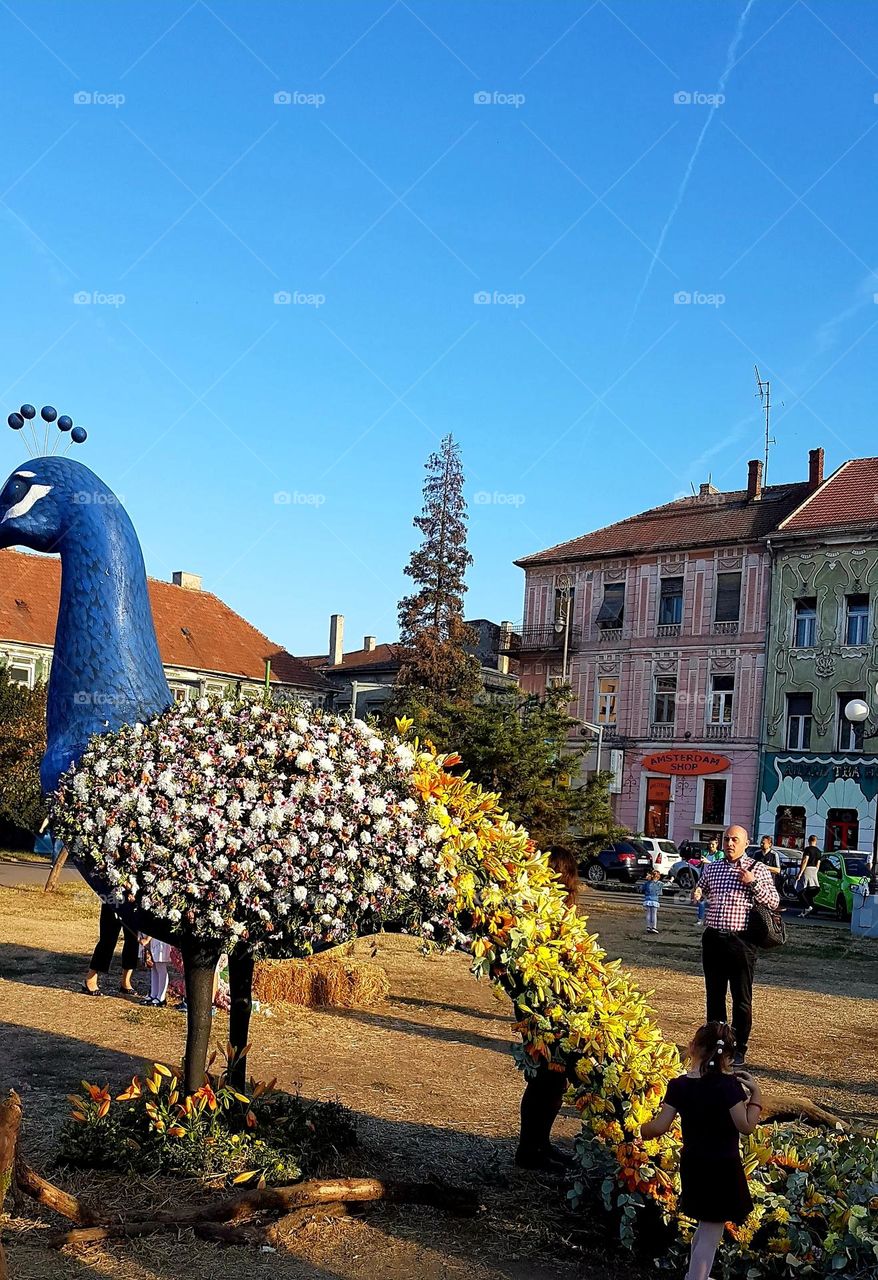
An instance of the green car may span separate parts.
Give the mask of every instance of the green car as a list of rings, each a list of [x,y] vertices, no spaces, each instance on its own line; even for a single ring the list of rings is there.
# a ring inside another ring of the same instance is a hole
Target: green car
[[[812,906],[835,912],[837,919],[844,920],[851,918],[853,906],[853,886],[867,882],[869,875],[869,856],[861,853],[826,854],[821,858],[818,868],[819,889]]]

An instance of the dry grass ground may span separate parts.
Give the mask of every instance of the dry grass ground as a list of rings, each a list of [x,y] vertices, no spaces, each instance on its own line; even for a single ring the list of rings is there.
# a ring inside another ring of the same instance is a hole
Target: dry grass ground
[[[388,977],[389,995],[368,1009],[284,1009],[254,1024],[252,1070],[308,1097],[338,1098],[357,1114],[362,1145],[342,1172],[418,1178],[432,1174],[477,1188],[482,1210],[476,1219],[454,1219],[417,1207],[373,1209],[366,1217],[308,1227],[288,1252],[271,1254],[215,1249],[182,1233],[58,1256],[39,1243],[48,1221],[27,1205],[8,1235],[12,1280],[223,1280],[239,1274],[275,1280],[620,1280],[637,1275],[628,1261],[601,1249],[599,1230],[565,1216],[550,1181],[517,1171],[512,1164],[521,1082],[511,1060],[509,1007],[469,976],[463,956],[425,957],[406,939],[361,940],[352,954],[380,965]],[[0,1088],[19,1088],[25,1106],[24,1145],[33,1164],[47,1169],[69,1088],[83,1078],[116,1084],[140,1069],[144,1059],[178,1061],[183,1043],[183,1017],[170,1011],[144,1010],[119,998],[90,999],[76,993],[95,937],[96,899],[68,892],[48,900],[38,891],[0,890],[0,968],[4,1054]],[[878,1119],[874,1042],[878,969],[878,949],[853,941],[844,929],[801,927],[783,952],[761,960],[753,1070],[811,1096],[845,1116]],[[683,1043],[703,1011],[697,940],[690,913],[663,908],[660,937],[645,939],[640,912],[613,895],[589,893],[582,898],[609,953],[621,956],[650,990],[665,1033]],[[185,1200],[192,1189],[178,1183],[125,1186],[82,1173],[69,1181],[72,1188],[113,1205],[155,1197]],[[576,1117],[564,1115],[557,1128],[562,1140],[576,1133]],[[226,1021],[219,1015],[215,1038],[225,1041]]]

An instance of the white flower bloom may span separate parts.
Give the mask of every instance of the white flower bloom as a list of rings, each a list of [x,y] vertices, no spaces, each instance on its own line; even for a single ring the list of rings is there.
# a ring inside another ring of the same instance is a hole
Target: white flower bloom
[[[385,814],[387,807],[386,801],[381,797],[376,797],[370,801],[368,806],[369,812],[375,815]]]
[[[405,892],[409,892],[414,888],[416,883],[413,877],[407,871],[402,871],[397,874],[396,879],[399,886]]]
[[[314,757],[313,753],[306,750],[302,750],[297,754],[295,762],[297,768],[301,770],[307,769],[313,761]]]

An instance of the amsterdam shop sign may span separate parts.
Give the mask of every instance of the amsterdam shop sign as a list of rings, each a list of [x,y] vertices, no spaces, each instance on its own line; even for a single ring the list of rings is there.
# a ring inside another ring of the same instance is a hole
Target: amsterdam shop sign
[[[697,750],[672,749],[644,756],[642,763],[642,769],[661,774],[696,776],[723,772],[731,766],[728,757],[712,752]]]

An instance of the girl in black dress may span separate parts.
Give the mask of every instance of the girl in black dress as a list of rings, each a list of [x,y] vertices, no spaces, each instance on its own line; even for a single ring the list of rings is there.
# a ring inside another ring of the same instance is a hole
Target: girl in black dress
[[[689,1071],[670,1082],[659,1114],[640,1128],[643,1139],[658,1138],[670,1129],[678,1112],[681,1119],[683,1145],[680,1164],[681,1190],[679,1212],[699,1223],[692,1240],[687,1280],[710,1280],[710,1273],[726,1222],[743,1223],[753,1207],[740,1154],[739,1134],[750,1135],[759,1123],[761,1108],[759,1088],[752,1076],[742,1069],[732,1073],[735,1039],[730,1025],[715,1020],[698,1029],[689,1047]]]

